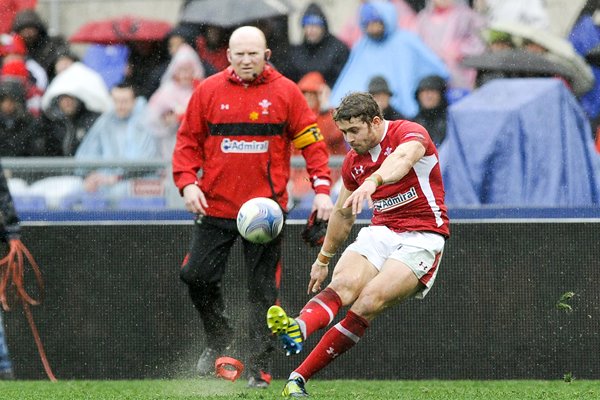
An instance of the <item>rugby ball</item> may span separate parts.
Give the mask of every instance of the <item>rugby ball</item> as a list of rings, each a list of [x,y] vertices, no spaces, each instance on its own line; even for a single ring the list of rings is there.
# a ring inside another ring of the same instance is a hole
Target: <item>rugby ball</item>
[[[257,197],[249,200],[242,205],[238,212],[237,219],[237,228],[242,237],[253,243],[262,244],[268,243],[277,237],[281,231],[284,223],[283,213],[278,203],[271,199],[263,197]]]

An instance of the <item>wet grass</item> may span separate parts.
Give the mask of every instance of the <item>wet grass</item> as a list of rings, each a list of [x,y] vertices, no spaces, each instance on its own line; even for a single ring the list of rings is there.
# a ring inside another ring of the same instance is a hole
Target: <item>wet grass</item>
[[[503,381],[393,381],[325,380],[313,379],[307,385],[307,389],[313,399],[376,400],[401,399],[420,400],[464,400],[468,399],[499,400],[517,399],[521,400],[536,399],[561,400],[600,399],[600,381],[575,380],[571,382],[530,380],[524,381],[507,380]],[[84,399],[97,400],[135,400],[165,399],[169,400],[200,399],[270,399],[281,398],[281,390],[285,381],[275,380],[269,389],[246,389],[245,381],[231,382],[213,379],[190,379],[186,380],[149,380],[103,381],[66,380],[55,383],[44,381],[0,381],[0,399],[39,400]]]

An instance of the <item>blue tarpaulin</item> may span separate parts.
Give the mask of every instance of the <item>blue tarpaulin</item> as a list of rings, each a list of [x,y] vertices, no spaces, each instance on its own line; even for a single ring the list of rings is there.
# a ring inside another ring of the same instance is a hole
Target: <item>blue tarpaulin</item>
[[[591,130],[586,116],[574,97],[561,81],[553,78],[530,78],[526,79],[502,79],[491,81],[449,108],[447,137],[440,149],[440,160],[446,192],[446,201],[449,206],[457,207],[487,205],[519,207],[561,207],[590,206],[600,204],[600,155],[594,151]]]

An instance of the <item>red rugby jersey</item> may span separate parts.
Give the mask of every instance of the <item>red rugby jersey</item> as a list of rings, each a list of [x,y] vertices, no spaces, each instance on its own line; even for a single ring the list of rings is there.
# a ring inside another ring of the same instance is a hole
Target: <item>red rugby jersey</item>
[[[351,191],[356,190],[364,181],[368,177],[377,170],[385,159],[390,154],[402,143],[412,140],[418,140],[423,143],[423,137],[426,150],[425,155],[419,160],[406,176],[396,183],[383,185],[378,188],[372,197],[374,204],[372,225],[384,225],[396,232],[413,231],[430,231],[449,237],[449,221],[447,215],[447,209],[444,203],[444,192],[437,150],[425,128],[418,124],[403,120],[396,121],[386,121],[385,133],[380,144],[366,154],[362,155],[357,154],[354,150],[350,150],[345,157],[342,169],[342,176],[345,187]]]
[[[207,215],[225,218],[236,218],[240,206],[251,197],[275,197],[285,211],[288,202],[287,184],[290,174],[291,140],[301,134],[314,137],[302,151],[315,193],[330,193],[330,174],[327,148],[316,126],[316,117],[307,104],[297,85],[267,65],[263,73],[250,83],[241,82],[231,67],[202,81],[194,91],[179,129],[172,164],[175,184],[181,191],[186,186],[197,181],[208,202]],[[202,176],[199,180],[196,173],[202,169]]]

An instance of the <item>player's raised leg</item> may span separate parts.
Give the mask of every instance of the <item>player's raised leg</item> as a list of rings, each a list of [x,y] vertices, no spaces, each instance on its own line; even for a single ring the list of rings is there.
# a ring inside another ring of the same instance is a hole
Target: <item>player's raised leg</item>
[[[352,303],[365,285],[376,275],[377,271],[364,257],[354,251],[348,251],[343,254],[335,268],[332,280],[329,286],[308,301],[301,311],[298,317],[292,319],[280,306],[272,306],[269,310],[267,316],[267,324],[272,333],[278,336],[285,350],[287,355],[298,354],[302,349],[302,343],[314,332],[331,324],[341,307]]]
[[[286,355],[297,354],[302,350],[304,337],[301,332],[300,327],[295,319],[288,316],[282,307],[277,306],[271,306],[267,313],[267,325],[273,334],[277,335],[283,346],[286,351]]]
[[[287,355],[298,354],[302,349],[304,340],[310,336],[313,332],[329,325],[337,314],[342,305],[342,301],[339,295],[331,288],[327,288],[307,302],[301,311],[299,316],[295,318],[289,317],[282,307],[277,306],[273,306],[268,310],[267,317],[267,324],[272,333],[277,335],[285,350]]]
[[[293,389],[293,381],[301,380],[304,384],[316,373],[327,366],[335,359],[358,343],[365,333],[371,321],[384,310],[397,303],[416,294],[423,286],[410,268],[400,261],[388,259],[377,276],[372,279],[363,289],[344,319],[335,325],[325,333],[317,345],[298,368],[291,375],[282,395],[294,397],[285,393]],[[306,392],[302,384],[302,389]]]

